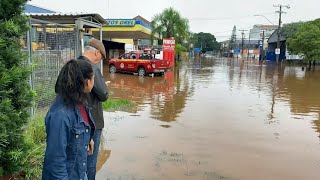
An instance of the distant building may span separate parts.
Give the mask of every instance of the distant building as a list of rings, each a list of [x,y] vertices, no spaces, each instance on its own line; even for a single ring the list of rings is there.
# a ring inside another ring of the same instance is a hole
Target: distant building
[[[264,32],[265,36],[265,39],[268,39],[272,34],[278,27],[277,25],[254,25],[252,29],[251,28],[250,33],[249,35],[251,39],[255,40],[259,40],[263,38],[263,30],[265,33]]]
[[[243,53],[243,57],[247,57],[249,53],[249,57],[253,57],[258,58],[260,53],[259,42],[261,40],[253,40],[245,39],[242,41],[241,39],[237,39],[232,46],[235,48],[231,49],[229,48],[230,46],[230,41],[228,40],[221,42],[221,52],[225,54],[224,56],[228,56],[226,55],[227,53],[229,57],[231,52],[232,55],[233,54],[241,54]],[[240,53],[235,53],[238,52]],[[243,52],[242,51],[243,48]]]
[[[249,39],[251,40],[245,39],[243,41],[243,48],[246,49],[259,49],[259,40]],[[238,49],[242,49],[242,41],[241,39],[237,39],[235,43],[236,45],[234,46]]]

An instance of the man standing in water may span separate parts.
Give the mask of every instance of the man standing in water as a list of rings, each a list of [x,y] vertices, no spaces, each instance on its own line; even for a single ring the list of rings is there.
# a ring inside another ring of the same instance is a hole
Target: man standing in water
[[[88,44],[85,48],[84,53],[78,59],[78,61],[88,61],[92,64],[94,73],[94,85],[91,92],[88,97],[88,101],[95,124],[96,128],[93,138],[94,143],[94,147],[93,154],[88,156],[87,166],[87,170],[88,180],[95,180],[96,172],[96,166],[99,149],[100,141],[101,134],[104,127],[104,119],[103,114],[102,103],[108,99],[108,89],[100,69],[100,62],[104,59],[106,59],[106,53],[105,48],[102,42],[93,38],[89,40]]]

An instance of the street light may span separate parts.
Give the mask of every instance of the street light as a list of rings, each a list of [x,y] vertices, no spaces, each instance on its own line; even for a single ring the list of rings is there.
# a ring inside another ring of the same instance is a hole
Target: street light
[[[261,15],[253,15],[257,17],[258,16],[263,17],[273,25],[275,24],[266,17],[267,16]]]

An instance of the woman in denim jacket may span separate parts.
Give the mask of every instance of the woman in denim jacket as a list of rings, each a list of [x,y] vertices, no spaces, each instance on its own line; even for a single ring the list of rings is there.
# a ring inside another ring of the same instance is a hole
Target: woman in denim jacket
[[[64,65],[58,77],[55,88],[57,96],[45,118],[45,124],[47,136],[47,143],[44,161],[42,179],[45,180],[86,180],[87,178],[86,172],[87,166],[87,156],[92,154],[94,143],[91,138],[93,136],[94,128],[94,123],[89,110],[85,105],[87,93],[90,93],[94,83],[94,75],[92,67],[90,63],[83,61],[79,61],[71,60]]]

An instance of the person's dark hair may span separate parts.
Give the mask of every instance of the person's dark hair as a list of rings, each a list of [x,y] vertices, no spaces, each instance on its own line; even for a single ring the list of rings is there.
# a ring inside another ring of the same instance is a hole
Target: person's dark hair
[[[63,66],[59,74],[55,87],[55,91],[59,97],[60,96],[61,96],[63,100],[65,105],[70,106],[74,106],[78,103],[83,101],[86,96],[86,94],[84,90],[85,81],[89,79],[93,76],[93,70],[92,66],[89,62],[83,61],[70,60]]]

